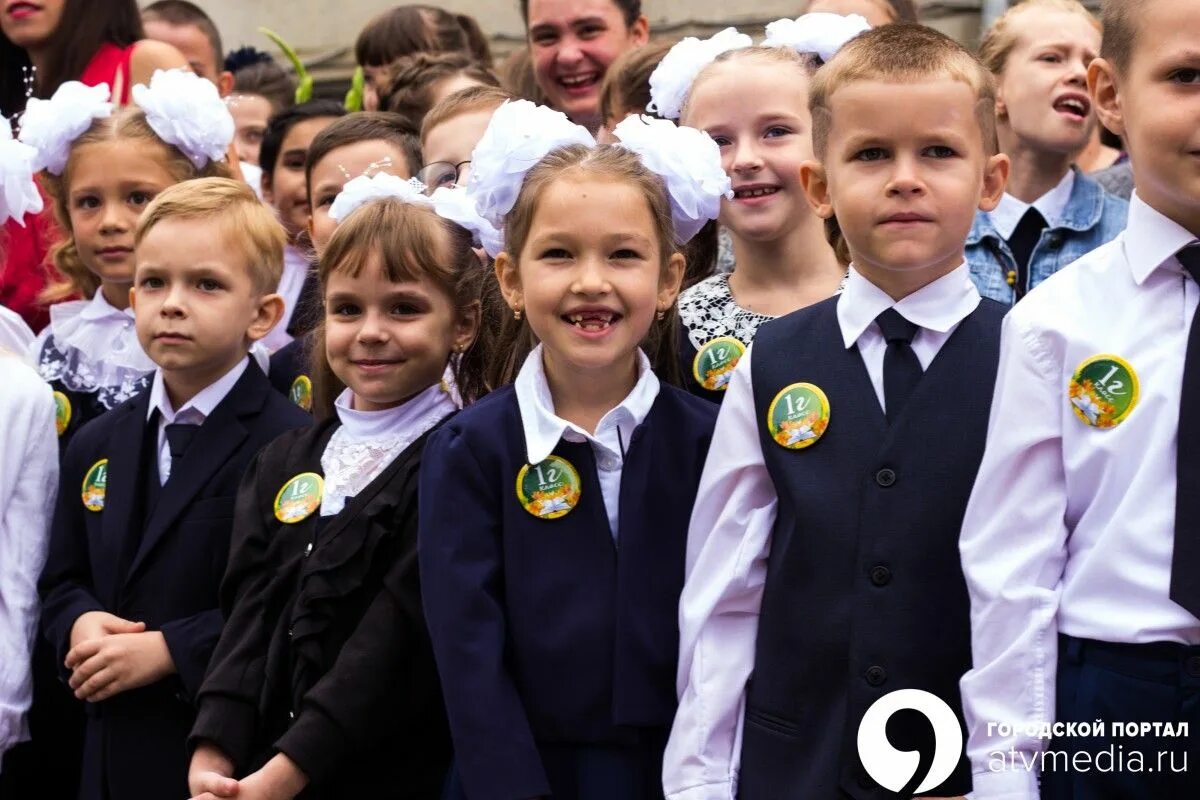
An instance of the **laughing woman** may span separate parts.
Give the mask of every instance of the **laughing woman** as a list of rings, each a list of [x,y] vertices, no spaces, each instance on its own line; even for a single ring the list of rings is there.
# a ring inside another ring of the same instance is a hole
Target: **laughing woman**
[[[995,211],[978,214],[967,241],[966,253],[972,277],[982,295],[1011,304],[1054,272],[1116,236],[1126,226],[1127,202],[1105,193],[1100,185],[1071,165],[1086,145],[1096,123],[1086,86],[1087,65],[1098,54],[1101,38],[1100,24],[1077,0],[1027,0],[998,18],[981,44],[980,58],[997,78],[997,132],[1001,151],[1013,161],[1007,191]]]
[[[610,65],[623,53],[646,44],[649,37],[649,23],[641,8],[641,0],[521,0],[520,6],[525,22],[535,80],[543,95],[545,104],[566,114],[574,122],[595,131],[601,125],[600,98],[601,84]]]

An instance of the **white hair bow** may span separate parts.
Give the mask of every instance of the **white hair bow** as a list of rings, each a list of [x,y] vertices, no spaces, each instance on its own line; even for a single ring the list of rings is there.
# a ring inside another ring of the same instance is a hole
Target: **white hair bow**
[[[849,40],[872,28],[862,15],[853,14],[845,16],[831,13],[817,12],[804,15],[796,19],[781,19],[766,25],[766,37],[761,45],[768,47],[787,47],[799,53],[816,53],[824,63],[829,61]]]
[[[749,47],[753,44],[751,37],[730,26],[707,39],[685,38],[671,48],[653,72],[649,78],[651,100],[647,107],[648,111],[667,119],[678,119],[695,79],[702,70],[725,52]]]
[[[104,84],[92,87],[77,81],[69,81],[61,85],[48,100],[30,98],[20,120],[19,141],[34,148],[37,153],[34,164],[36,170],[45,170],[55,175],[61,175],[68,160],[72,143],[92,126],[93,121],[111,116],[113,109],[108,85]]]
[[[223,160],[234,136],[235,124],[226,105],[211,82],[183,69],[155,70],[148,86],[139,84],[132,88],[132,99],[145,113],[148,124],[162,140],[176,147],[200,170],[208,163]]]
[[[0,116],[0,222],[10,217],[23,226],[25,214],[42,212],[43,201],[33,177],[37,150],[31,146],[14,140],[8,120]]]

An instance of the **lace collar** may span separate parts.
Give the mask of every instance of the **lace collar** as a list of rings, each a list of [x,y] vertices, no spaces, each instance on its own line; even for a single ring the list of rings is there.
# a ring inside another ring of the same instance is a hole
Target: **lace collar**
[[[729,287],[730,273],[722,273],[703,280],[682,293],[678,302],[680,320],[686,329],[690,343],[698,350],[706,343],[718,337],[732,336],[747,346],[752,342],[760,325],[775,317],[746,310],[736,304]]]
[[[325,483],[320,512],[322,516],[335,515],[343,509],[347,500],[362,491],[405,449],[458,408],[444,386],[434,385],[399,406],[381,411],[360,411],[352,408],[352,393],[348,388],[335,400],[335,409],[341,424],[333,433],[321,457]]]

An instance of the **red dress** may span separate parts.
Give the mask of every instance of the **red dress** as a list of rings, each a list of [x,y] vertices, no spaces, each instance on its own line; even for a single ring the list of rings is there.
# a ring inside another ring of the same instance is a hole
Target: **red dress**
[[[24,226],[11,219],[6,221],[0,240],[0,303],[21,315],[35,332],[40,331],[49,321],[48,309],[36,301],[47,281],[47,258],[51,245],[59,238],[51,202],[44,192],[45,208],[39,215],[25,215]],[[106,43],[101,46],[80,76],[80,82],[90,86],[106,83],[112,88],[120,79],[120,105],[128,104],[131,92],[130,61],[136,44],[125,48]]]

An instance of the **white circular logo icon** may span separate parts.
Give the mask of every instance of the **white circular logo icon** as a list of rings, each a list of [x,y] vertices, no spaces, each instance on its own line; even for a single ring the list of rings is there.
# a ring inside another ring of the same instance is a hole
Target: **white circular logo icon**
[[[913,710],[923,715],[932,724],[936,745],[935,752],[927,773],[912,793],[918,794],[936,788],[951,776],[961,757],[963,745],[962,731],[955,713],[944,701],[929,692],[913,689],[905,689],[892,692],[880,698],[868,709],[859,726],[857,744],[860,759],[868,774],[881,786],[893,792],[900,792],[914,780],[921,761],[920,752],[897,750],[889,740],[886,731],[888,722],[895,713],[901,710]]]

